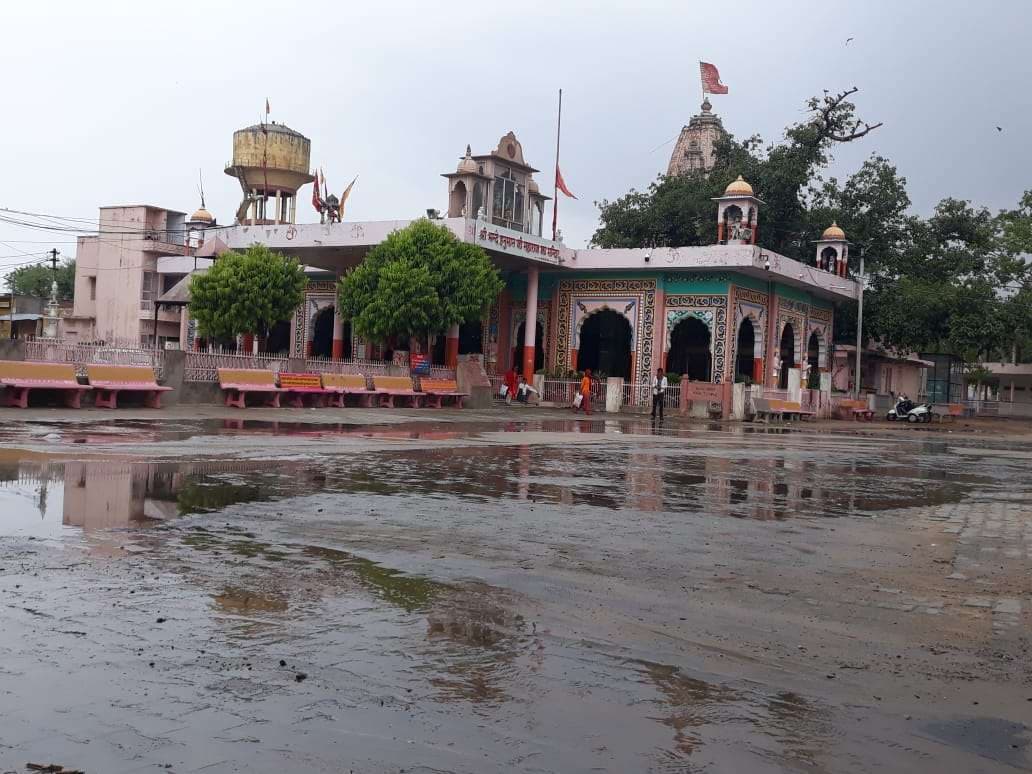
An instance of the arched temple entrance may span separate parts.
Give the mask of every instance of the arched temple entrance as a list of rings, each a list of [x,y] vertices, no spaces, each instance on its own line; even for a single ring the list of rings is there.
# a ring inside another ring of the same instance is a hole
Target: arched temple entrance
[[[735,381],[753,379],[753,373],[755,354],[755,327],[751,318],[745,317],[741,322],[737,336],[736,345]]]
[[[483,350],[482,345],[483,321],[478,320],[471,321],[460,324],[459,331],[459,347],[458,352],[460,355],[467,354],[482,354]]]
[[[288,320],[277,322],[270,330],[265,345],[265,351],[271,354],[289,352],[291,343],[291,322]]]
[[[820,385],[820,371],[819,367],[820,355],[820,336],[815,330],[811,335],[808,341],[807,356],[807,362],[809,367],[806,387],[809,389],[819,389]]]
[[[795,366],[795,340],[794,329],[791,323],[786,323],[783,329],[780,341],[779,350],[779,364],[778,389],[788,389],[788,371]]]
[[[518,369],[522,370],[524,341],[526,330],[526,321],[520,323],[517,329],[512,362],[516,365]],[[534,370],[535,372],[544,367],[544,359],[545,357],[543,339],[543,327],[540,320],[539,320],[535,330],[535,349]]]
[[[329,306],[322,309],[316,314],[313,324],[313,333],[311,343],[311,356],[317,357],[331,358],[332,352],[334,306]]]
[[[591,369],[595,372],[609,376],[631,378],[631,351],[632,331],[631,326],[625,317],[610,309],[601,309],[584,320],[580,333],[577,365],[580,370]]]
[[[694,381],[711,381],[712,373],[711,337],[709,327],[698,318],[689,317],[679,321],[670,334],[670,350],[667,357],[667,372],[681,374]]]

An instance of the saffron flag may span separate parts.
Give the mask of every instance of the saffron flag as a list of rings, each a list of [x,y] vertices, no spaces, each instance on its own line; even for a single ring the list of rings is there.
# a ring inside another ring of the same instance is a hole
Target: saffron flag
[[[572,193],[566,185],[558,165],[556,167],[556,180],[555,180],[557,189],[570,198],[577,199]]]
[[[717,68],[713,64],[700,61],[700,70],[703,92],[713,94],[728,94],[728,87],[720,83],[720,76]]]
[[[328,197],[328,189],[326,183],[324,174],[322,168],[320,168],[319,173],[319,177],[321,180],[321,190],[320,197],[324,199]]]
[[[322,200],[321,202],[320,191],[319,177],[317,173],[313,182],[312,203],[315,210],[321,214],[323,211]]]
[[[344,216],[345,204],[357,179],[357,174],[356,176],[342,193],[338,209],[340,221],[342,221]]]

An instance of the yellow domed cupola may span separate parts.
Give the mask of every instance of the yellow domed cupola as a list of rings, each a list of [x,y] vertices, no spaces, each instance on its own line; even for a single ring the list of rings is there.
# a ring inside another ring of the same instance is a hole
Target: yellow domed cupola
[[[836,222],[833,222],[833,224],[824,230],[821,236],[821,240],[836,241],[845,240],[846,236],[843,230],[838,226]]]
[[[736,180],[729,184],[725,190],[724,196],[754,196],[754,191],[751,185],[739,175]]]

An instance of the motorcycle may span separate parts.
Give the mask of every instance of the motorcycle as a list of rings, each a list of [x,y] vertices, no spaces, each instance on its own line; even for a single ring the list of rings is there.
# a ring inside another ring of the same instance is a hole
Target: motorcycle
[[[889,410],[886,416],[887,421],[906,421],[910,423],[929,423],[935,415],[930,404],[926,403],[915,403],[909,400],[905,395],[901,395],[893,408]]]

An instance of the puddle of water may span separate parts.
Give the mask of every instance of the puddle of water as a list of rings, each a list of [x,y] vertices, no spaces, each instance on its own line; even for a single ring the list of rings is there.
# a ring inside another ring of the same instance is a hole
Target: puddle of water
[[[693,447],[515,445],[399,450],[277,462],[241,460],[151,463],[112,460],[75,462],[0,462],[0,534],[56,538],[73,527],[86,530],[143,527],[187,514],[215,512],[233,504],[264,501],[321,492],[493,502],[504,498],[553,505],[728,516],[776,521],[793,517],[874,515],[891,509],[959,501],[974,488],[993,488],[986,471],[974,472],[961,456],[946,454],[934,443],[921,454],[865,454],[864,449],[828,448],[797,442],[790,446],[758,446],[746,456],[722,445]],[[347,428],[347,432],[370,433],[370,428]],[[382,430],[411,437],[414,431]]]

